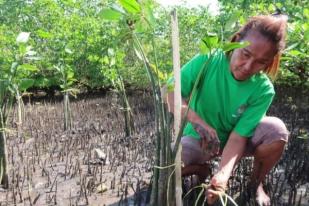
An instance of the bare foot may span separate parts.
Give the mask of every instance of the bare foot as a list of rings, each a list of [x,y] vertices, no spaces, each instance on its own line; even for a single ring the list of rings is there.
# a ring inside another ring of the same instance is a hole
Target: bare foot
[[[256,200],[259,206],[269,206],[271,205],[269,196],[266,194],[263,188],[263,186],[261,182],[257,188],[256,195]]]

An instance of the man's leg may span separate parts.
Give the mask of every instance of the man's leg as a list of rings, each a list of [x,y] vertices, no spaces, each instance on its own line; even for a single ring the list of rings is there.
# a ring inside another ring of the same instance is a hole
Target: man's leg
[[[256,190],[256,199],[259,205],[263,206],[265,205],[266,206],[270,205],[270,199],[263,189],[263,185],[262,183],[265,179],[266,176],[276,164],[278,162],[282,155],[286,142],[284,141],[280,141],[280,140],[272,143],[268,145],[261,145],[257,147],[254,153],[254,165],[252,174],[251,178],[251,182]]]
[[[182,176],[183,176],[197,175],[202,183],[211,172],[211,170],[208,164],[204,164],[209,160],[205,156],[200,146],[200,144],[199,140],[197,140],[191,137],[184,137],[181,139],[182,149],[182,160],[184,164],[184,166],[182,169]]]
[[[257,128],[253,137],[251,143],[255,148],[253,153],[254,159],[254,164],[253,171],[251,177],[251,185],[256,191],[256,199],[259,205],[264,206],[270,205],[270,200],[268,196],[265,192],[263,188],[262,182],[264,181],[266,176],[277,163],[281,157],[288,139],[288,132],[283,122],[279,119],[275,117],[264,117]]]

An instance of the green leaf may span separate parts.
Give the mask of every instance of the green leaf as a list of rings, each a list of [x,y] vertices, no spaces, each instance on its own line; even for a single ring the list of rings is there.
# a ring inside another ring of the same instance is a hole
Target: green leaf
[[[139,21],[138,19],[136,23],[135,21],[135,30],[139,33],[145,32],[147,30],[148,26],[148,24],[144,21],[142,20],[144,19],[139,19]]]
[[[33,56],[37,54],[35,51],[29,50],[30,51],[26,51],[25,55],[33,57]]]
[[[6,92],[8,88],[9,84],[8,80],[4,79],[0,79],[0,105],[2,100],[3,101],[4,101],[4,97],[6,94]]]
[[[29,64],[22,64],[24,65],[19,65],[18,68],[19,71],[23,70],[24,71],[35,72],[39,70],[36,68],[36,66]]]
[[[18,87],[21,91],[24,91],[33,86],[35,81],[34,79],[20,79],[20,81]]]
[[[201,43],[200,46],[201,53],[204,54],[209,52],[214,48],[218,47],[219,38],[218,38],[217,34],[211,33],[207,33],[206,37],[203,38]]]
[[[116,21],[120,19],[122,15],[121,13],[113,9],[104,9],[100,12],[100,16],[104,19],[114,21]]]
[[[247,41],[243,42],[233,42],[225,43],[222,47],[223,51],[226,52],[239,48],[243,48],[248,46],[250,43]]]
[[[19,64],[17,62],[13,62],[10,69],[11,74],[15,73],[15,71]]]
[[[114,3],[114,4],[111,5],[111,9],[116,11],[122,14],[123,15],[127,14],[126,13],[124,9],[120,6],[119,5]]]
[[[102,60],[103,64],[109,65],[107,64],[109,64],[109,60],[108,56],[104,56]]]
[[[66,53],[71,54],[73,53],[72,50],[66,47],[65,50]]]
[[[164,81],[168,80],[166,78],[166,74],[165,76],[164,73],[159,70],[155,65],[151,64],[149,65],[150,67],[159,79]]]
[[[268,11],[272,13],[273,12],[277,9],[276,8],[274,4],[269,4],[268,9]]]
[[[62,70],[62,66],[58,67],[60,66],[54,66],[54,67],[56,70],[57,71],[61,73],[63,69]]]
[[[293,59],[293,58],[285,56],[282,56],[280,59],[280,60],[285,61],[292,61]]]
[[[108,55],[111,56],[115,56],[115,52],[113,48],[108,48],[107,52],[108,50]]]
[[[300,43],[298,42],[296,43],[295,43],[286,48],[285,51],[288,51],[293,49],[297,47]]]
[[[59,84],[58,81],[59,79],[56,77],[47,77],[49,78],[43,77],[39,77],[35,79],[34,86],[37,87],[42,88],[46,87],[55,86]]]
[[[74,72],[73,71],[69,69],[68,71],[67,69],[67,80],[69,80],[73,79],[74,75]]]
[[[16,41],[18,43],[27,43],[29,39],[30,35],[30,32],[22,32],[17,36]]]
[[[68,86],[65,88],[68,88],[73,85],[73,83],[77,80],[73,78],[69,80],[68,81],[66,86]]]
[[[309,40],[309,24],[308,23],[304,23],[306,24],[303,24],[304,34],[304,40],[308,42]]]
[[[116,64],[116,60],[115,57],[111,57],[110,60],[110,66],[114,66]]]
[[[297,50],[296,50],[291,50],[287,53],[290,55],[295,56],[299,56],[303,54],[299,51]]]
[[[53,35],[51,33],[43,31],[43,30],[40,29],[36,31],[37,35],[42,38],[47,39],[52,38]]]
[[[309,18],[309,9],[307,8],[305,8],[303,12],[303,15],[308,18]]]
[[[301,136],[296,137],[300,139],[305,139],[305,140],[309,139],[309,135],[308,134],[304,134]]]
[[[27,56],[23,58],[26,60],[35,61],[42,60],[42,57],[36,56]]]
[[[132,14],[135,14],[140,12],[141,11],[141,7],[140,6],[137,2],[136,0],[119,0],[120,3],[125,10]]]
[[[153,11],[150,4],[147,4],[145,10],[145,14],[147,21],[150,25],[150,26],[154,27],[156,20],[153,14]]]
[[[209,53],[210,49],[202,42],[201,41],[199,48],[200,48],[200,52],[201,54],[205,54]]]

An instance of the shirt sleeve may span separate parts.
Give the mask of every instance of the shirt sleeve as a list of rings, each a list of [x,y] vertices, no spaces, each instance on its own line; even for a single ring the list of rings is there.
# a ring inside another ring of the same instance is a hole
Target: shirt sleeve
[[[208,57],[209,56],[205,55],[198,54],[195,56],[181,68],[181,94],[183,98],[189,98],[191,92],[197,79],[199,72],[202,68],[204,63],[207,61]],[[174,76],[167,81],[168,88],[169,87],[171,87],[174,83]]]
[[[274,95],[275,94],[273,90],[270,91],[261,95],[250,103],[240,118],[238,122],[234,128],[234,132],[235,132],[241,136],[249,138],[251,138],[253,135],[257,126],[261,120],[265,115],[273,99]]]

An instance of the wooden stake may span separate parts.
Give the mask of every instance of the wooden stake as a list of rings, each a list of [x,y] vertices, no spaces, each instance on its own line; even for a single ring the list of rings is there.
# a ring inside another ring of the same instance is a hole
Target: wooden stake
[[[177,15],[175,8],[171,13],[172,31],[172,35],[173,57],[173,66],[175,82],[174,95],[174,124],[175,136],[177,137],[180,129],[181,121],[181,109],[182,101],[181,96],[180,73],[180,63],[179,40],[179,35]],[[182,206],[182,194],[181,171],[181,144],[180,144],[176,155],[175,162],[175,195],[176,205],[178,206]],[[174,142],[175,140],[177,138],[174,138]]]

